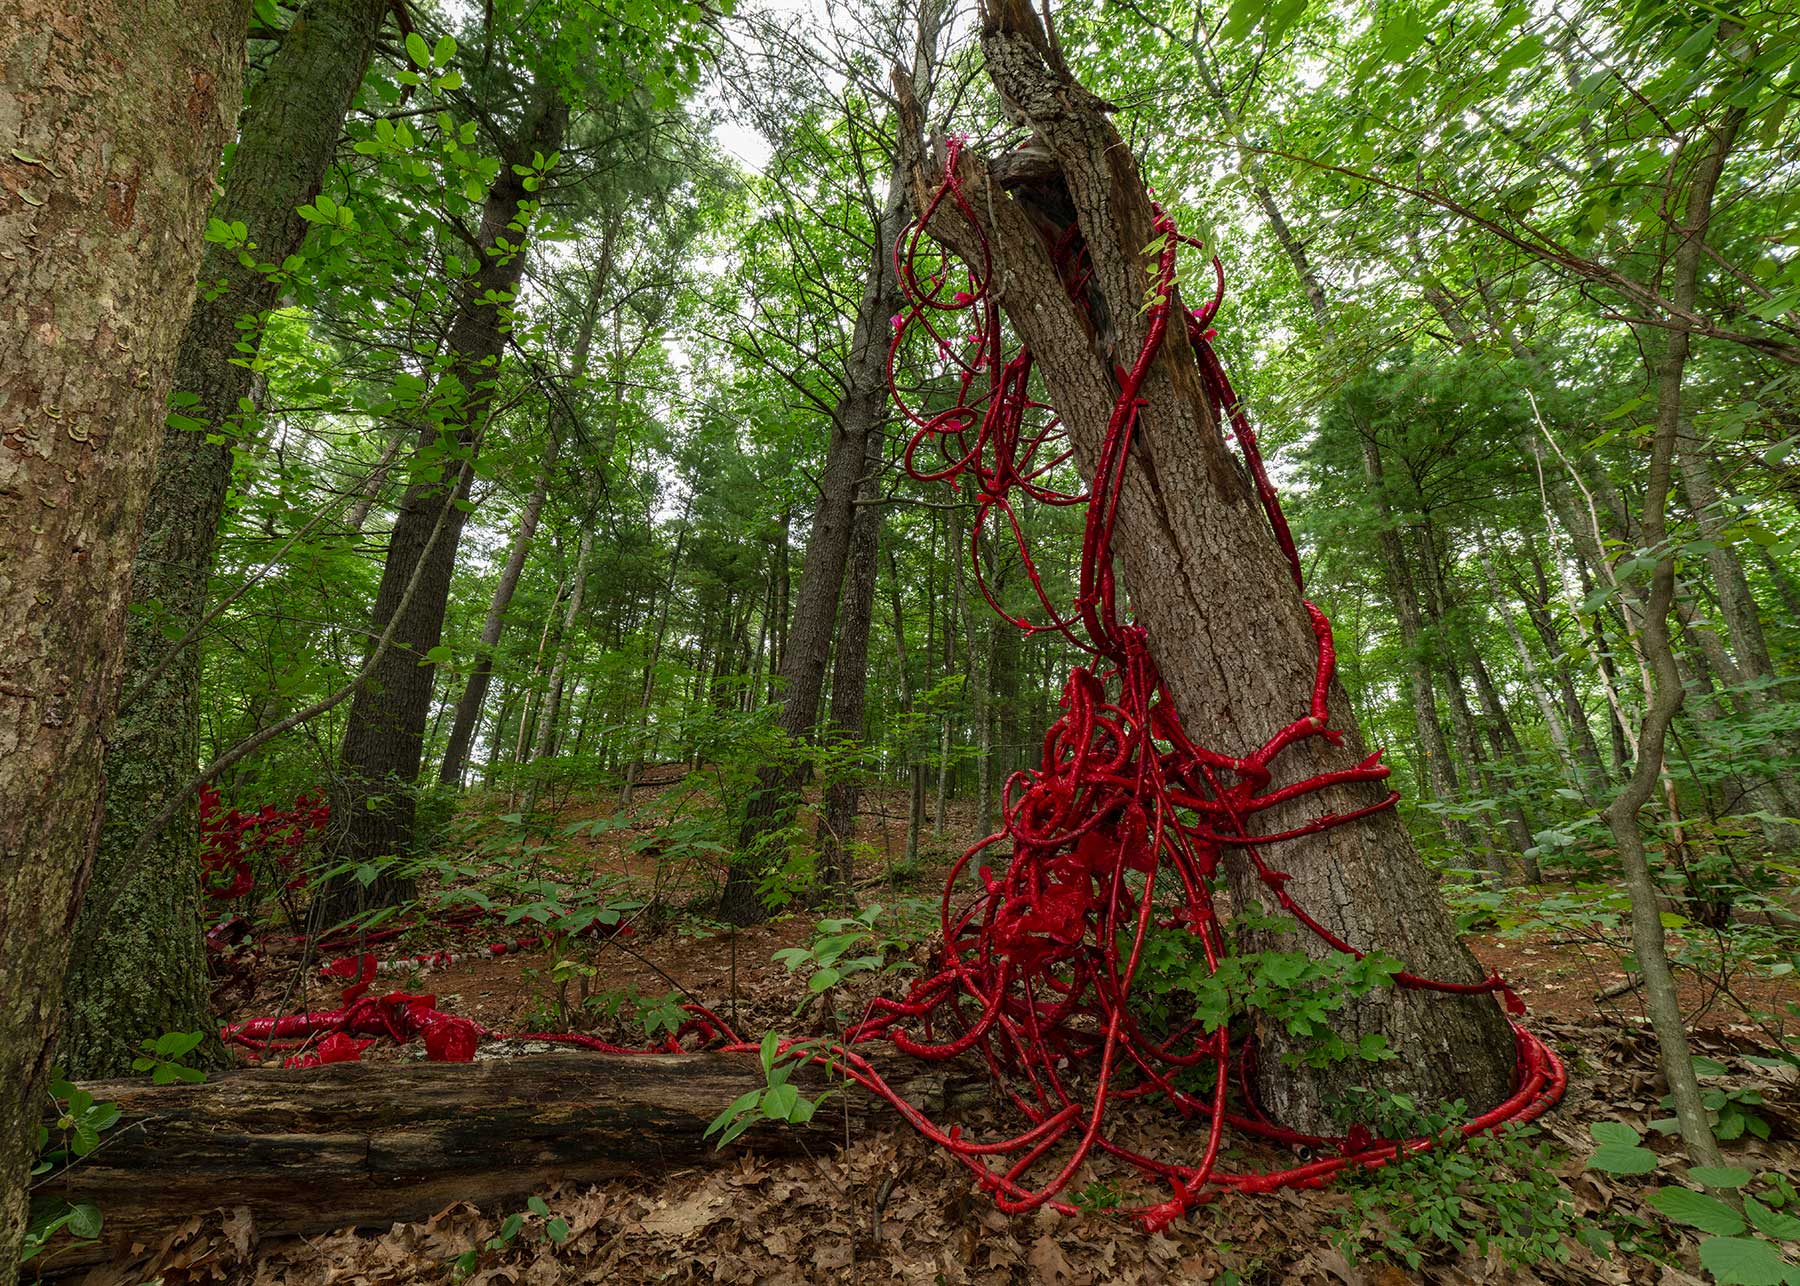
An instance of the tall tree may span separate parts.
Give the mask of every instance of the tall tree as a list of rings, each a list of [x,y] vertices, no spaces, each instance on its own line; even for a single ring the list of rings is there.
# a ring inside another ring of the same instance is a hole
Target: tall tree
[[[528,91],[518,123],[500,140],[501,167],[487,195],[476,238],[482,259],[478,271],[461,286],[457,311],[445,340],[449,364],[438,385],[441,423],[428,421],[418,432],[415,476],[400,505],[371,619],[376,634],[397,623],[393,643],[356,695],[348,719],[332,794],[332,858],[361,865],[407,853],[412,841],[417,782],[435,672],[432,651],[439,646],[460,537],[466,518],[472,459],[496,391],[513,304],[525,268],[527,240],[546,163],[560,148],[568,121],[568,105],[555,85],[539,82]],[[411,894],[407,880],[385,871],[369,885],[339,877],[319,893],[315,914],[324,923],[339,921],[366,905],[388,905]]]
[[[0,11],[0,88],[11,137],[0,165],[0,187],[8,193],[0,222],[0,641],[0,1087],[0,1286],[16,1280],[27,1187],[54,1044],[68,952],[102,824],[103,754],[119,683],[130,588],[130,560],[153,474],[177,353],[189,312],[216,167],[238,111],[248,6],[239,0],[49,3],[26,0]]]
[[[901,294],[893,262],[894,245],[906,221],[906,178],[895,160],[868,241],[863,290],[854,316],[839,397],[830,413],[830,439],[802,561],[799,590],[785,635],[778,674],[781,730],[796,746],[814,735],[860,496],[866,495],[864,482],[870,435],[879,435],[887,411],[886,359],[890,317],[898,310]],[[734,924],[755,923],[767,915],[756,890],[767,863],[767,840],[792,818],[808,768],[798,756],[762,769],[738,836],[738,853],[729,870],[720,903],[720,915]],[[921,85],[928,84],[941,22],[936,0],[921,3],[913,63]],[[860,650],[866,666],[868,618],[873,602],[873,533],[867,533],[867,593],[858,592]],[[863,673],[845,675],[860,687]]]
[[[310,226],[299,211],[318,193],[353,96],[364,76],[388,0],[312,0],[294,16],[250,101],[213,216],[223,225],[244,225],[210,241],[200,267],[201,290],[182,338],[173,382],[179,410],[166,429],[134,564],[121,705],[106,755],[107,808],[93,879],[109,896],[78,922],[60,1050],[67,1069],[86,1078],[125,1075],[141,1039],[211,1025],[198,908],[198,815],[193,803],[133,860],[143,821],[190,781],[199,767],[201,650],[198,641],[216,543],[231,477],[233,454],[253,416],[247,411],[263,325]]]
[[[1143,405],[1123,480],[1115,537],[1133,606],[1170,693],[1202,741],[1237,753],[1264,744],[1302,708],[1314,680],[1316,641],[1306,612],[1247,480],[1237,468],[1207,404],[1193,354],[1181,329],[1173,327],[1141,386]],[[1008,273],[1003,307],[1024,342],[1031,347],[1080,458],[1092,466],[1117,392],[1114,371],[1131,364],[1144,339],[1142,247],[1153,240],[1153,211],[1135,158],[1107,117],[1108,108],[1071,77],[1035,13],[1021,0],[995,0],[983,6],[987,68],[1009,110],[1035,130],[1034,153],[1048,154],[1051,174],[1024,157],[1008,171],[1020,191],[1010,191],[979,158],[970,157],[962,178],[981,231]],[[1383,810],[1283,846],[1289,891],[1334,933],[1352,944],[1400,951],[1415,971],[1459,983],[1480,977],[1397,814]],[[1499,1102],[1510,1083],[1513,1041],[1495,999],[1402,991],[1347,1012],[1348,1039],[1379,1033],[1402,1057],[1365,1075],[1383,1087],[1437,1101]],[[1283,1035],[1270,1031],[1259,1092],[1274,1117],[1301,1129],[1328,1129],[1329,1103],[1366,1074],[1341,1067],[1300,1075],[1282,1064]],[[1039,227],[1046,215],[1063,230],[1073,216],[1093,269],[1084,289],[1103,303],[1092,315],[1073,300]],[[1307,775],[1343,768],[1363,758],[1360,735],[1340,686],[1334,684],[1330,703],[1343,745],[1305,740],[1292,770]],[[1319,808],[1343,813],[1369,803],[1363,788],[1337,788],[1268,821],[1276,830]],[[983,261],[961,217],[944,214],[930,228],[969,262]],[[1255,876],[1233,863],[1232,880],[1241,902],[1260,896]],[[920,202],[937,176],[915,150],[913,175]],[[1285,944],[1322,955],[1329,947],[1303,932]],[[1260,643],[1253,657],[1221,643],[1251,636]],[[1108,317],[1112,333],[1097,331],[1091,315]]]

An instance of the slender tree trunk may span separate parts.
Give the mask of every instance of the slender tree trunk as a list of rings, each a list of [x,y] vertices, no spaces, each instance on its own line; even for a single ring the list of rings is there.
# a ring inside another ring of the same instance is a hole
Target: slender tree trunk
[[[881,469],[886,457],[885,436],[878,425],[866,432],[863,467],[852,524],[844,588],[838,614],[837,637],[831,683],[830,735],[842,743],[847,757],[854,746],[856,763],[846,762],[825,788],[819,835],[821,873],[835,889],[837,901],[847,906],[854,902],[854,872],[851,845],[855,838],[861,789],[861,747],[867,731],[866,698],[869,652],[883,514],[879,499]]]
[[[195,640],[170,656],[171,638],[190,634],[205,615],[215,545],[230,482],[233,443],[243,438],[241,401],[250,395],[252,376],[240,347],[260,343],[260,324],[276,299],[277,283],[262,271],[242,265],[233,246],[208,244],[199,274],[210,286],[197,298],[178,351],[174,381],[181,417],[165,429],[133,570],[122,687],[125,698],[106,752],[107,809],[94,875],[103,887],[124,883],[101,919],[91,912],[79,921],[58,1056],[72,1076],[127,1075],[142,1038],[211,1027],[198,902],[198,810],[191,801],[123,874],[145,820],[199,770],[200,644]],[[387,0],[312,0],[295,16],[254,94],[213,216],[244,224],[259,261],[279,263],[300,249],[308,226],[295,210],[316,195],[338,140],[345,113],[367,66]]]
[[[26,1209],[26,1193],[61,1009],[70,945],[102,832],[106,748],[125,655],[132,555],[151,485],[220,158],[239,111],[247,6],[240,0],[17,2],[0,9],[0,99],[8,136],[0,167],[5,213],[0,219],[0,329],[0,1286],[16,1280]],[[174,878],[193,889],[191,864]]]
[[[1150,651],[1193,736],[1230,754],[1261,746],[1304,710],[1315,679],[1317,648],[1310,621],[1258,503],[1214,421],[1185,332],[1176,325],[1146,373],[1133,450],[1124,462],[1115,540],[1135,615],[1148,631]],[[1102,298],[1118,337],[1110,352],[1071,297],[1037,229],[1049,206],[1028,213],[973,154],[965,154],[963,183],[988,241],[1006,268],[1004,299],[1010,321],[1031,347],[1082,463],[1092,466],[1116,396],[1115,365],[1132,363],[1144,338],[1142,248],[1154,238],[1151,206],[1134,158],[1097,100],[1049,62],[1049,44],[1027,0],[994,0],[984,8],[986,65],[1005,102],[1036,131],[1036,146],[1049,154],[1073,206],[1092,270],[1087,289]],[[1298,1128],[1328,1128],[1328,1104],[1350,1084],[1366,1080],[1429,1101],[1498,1102],[1510,1086],[1514,1041],[1495,999],[1398,991],[1345,1012],[1345,1037],[1381,1034],[1401,1057],[1373,1068],[1296,1069],[1282,1065],[1283,1032],[1263,1032],[1262,1102],[1275,1118]],[[1480,977],[1396,811],[1389,808],[1281,846],[1290,893],[1346,941],[1402,954],[1414,970],[1462,982]],[[1340,684],[1330,688],[1333,724],[1343,732],[1342,747],[1311,739],[1294,746],[1281,774],[1308,775],[1356,763],[1366,752]],[[1325,809],[1346,811],[1370,802],[1367,787],[1333,789],[1267,820],[1273,830]],[[959,217],[945,212],[931,227],[971,262],[981,261]],[[1254,877],[1233,861],[1230,870],[1239,904],[1268,897]],[[914,189],[925,193],[938,176],[915,151]],[[1327,946],[1308,933],[1275,939],[1323,955]],[[1255,653],[1212,641],[1257,638]],[[916,116],[901,136],[917,148]]]
[[[622,784],[619,799],[620,809],[630,805],[637,777],[643,767],[650,740],[651,714],[657,671],[667,635],[670,611],[688,532],[688,514],[684,511],[683,523],[674,546],[666,582],[661,588],[661,611],[645,662],[638,705],[639,727],[636,745]]]
[[[886,547],[890,587],[892,621],[902,716],[908,727],[906,746],[908,786],[908,809],[904,859],[909,865],[918,858],[920,835],[924,821],[924,799],[925,771],[916,749],[915,700],[911,677],[897,561],[892,541]]]
[[[1678,327],[1666,333],[1656,371],[1657,413],[1644,499],[1641,538],[1643,547],[1660,552],[1641,614],[1639,647],[1651,670],[1632,774],[1617,797],[1602,811],[1617,844],[1630,898],[1634,953],[1645,982],[1646,1003],[1690,1163],[1714,1167],[1725,1164],[1701,1099],[1678,996],[1667,956],[1657,882],[1649,865],[1639,818],[1662,773],[1665,738],[1684,696],[1667,625],[1676,587],[1674,551],[1665,548],[1667,507],[1682,416],[1682,387],[1691,345],[1690,333]],[[1732,108],[1712,136],[1690,179],[1673,264],[1669,301],[1682,313],[1691,315],[1696,305],[1700,264],[1715,191],[1743,114],[1742,108]],[[1656,343],[1654,335],[1639,336],[1647,344]]]
[[[876,250],[867,271],[862,299],[856,316],[843,394],[836,407],[825,465],[819,476],[819,495],[806,544],[792,624],[785,639],[779,672],[780,727],[796,748],[814,734],[838,607],[869,434],[879,432],[887,397],[885,369],[888,318],[899,307],[899,289],[892,264],[892,248],[904,222],[904,184],[898,174],[892,175],[873,239]],[[765,839],[792,821],[805,771],[797,751],[791,761],[773,764],[761,771],[738,836],[738,848],[721,897],[720,915],[733,924],[754,924],[767,916],[755,891],[765,868]]]
[[[418,584],[396,629],[395,644],[352,702],[332,793],[332,858],[365,864],[407,855],[413,839],[414,795],[422,761],[422,739],[435,669],[427,654],[439,644],[473,471],[440,465],[409,485],[393,531],[372,617],[378,632],[387,628],[417,567]],[[461,456],[474,452],[496,389],[505,340],[505,319],[497,300],[512,298],[522,277],[527,252],[516,247],[504,253],[495,248],[498,238],[517,243],[516,223],[526,220],[535,202],[512,166],[559,149],[569,109],[556,92],[540,88],[485,202],[479,239],[485,250],[485,262],[463,293],[446,342],[453,357],[449,376],[463,392],[441,426],[428,425],[419,433],[418,450],[427,452],[446,436]],[[386,870],[369,887],[341,877],[319,891],[314,912],[321,923],[338,923],[368,905],[390,905],[411,896],[411,880]],[[430,540],[452,475],[460,479],[460,495],[441,538]]]
[[[553,428],[546,442],[544,456],[532,493],[527,502],[489,605],[478,647],[475,665],[458,701],[450,738],[439,772],[440,784],[460,786],[466,768],[471,744],[492,677],[495,654],[510,605],[521,577],[547,498],[559,448],[559,439]]]

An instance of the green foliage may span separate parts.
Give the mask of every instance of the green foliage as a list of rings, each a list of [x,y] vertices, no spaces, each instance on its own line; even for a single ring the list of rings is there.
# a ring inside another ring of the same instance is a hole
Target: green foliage
[[[781,1038],[777,1032],[769,1032],[763,1037],[759,1051],[760,1066],[766,1082],[765,1088],[747,1092],[727,1106],[705,1129],[705,1137],[718,1135],[717,1148],[725,1147],[758,1122],[764,1120],[803,1124],[810,1120],[820,1105],[839,1091],[830,1087],[815,1098],[806,1098],[789,1079],[797,1069],[818,1062],[829,1072],[837,1066],[824,1042],[796,1042],[780,1049]]]
[[[1700,1262],[1721,1286],[1791,1286],[1800,1282],[1800,1263],[1789,1257],[1781,1243],[1800,1243],[1800,1196],[1785,1176],[1773,1171],[1755,1181],[1750,1170],[1740,1167],[1691,1167],[1683,1176],[1691,1186],[1664,1184],[1648,1195],[1648,1204],[1672,1223],[1700,1232]],[[1619,1122],[1600,1122],[1589,1128],[1601,1146],[1588,1158],[1587,1167],[1624,1175],[1644,1175],[1657,1170],[1658,1157],[1647,1149],[1636,1146],[1640,1135]],[[1731,1195],[1730,1201],[1712,1194],[1723,1192]]]
[[[31,1172],[34,1186],[78,1164],[103,1146],[103,1135],[118,1124],[122,1112],[116,1103],[95,1101],[90,1092],[65,1080],[59,1069],[52,1068],[47,1093],[55,1117],[53,1125],[38,1125],[36,1157]],[[91,1201],[71,1203],[60,1198],[43,1198],[33,1194],[20,1252],[20,1264],[96,1242],[102,1230],[103,1214]]]
[[[147,1038],[140,1042],[141,1054],[133,1059],[132,1066],[134,1071],[151,1073],[154,1085],[166,1085],[177,1082],[198,1083],[207,1079],[204,1070],[187,1065],[183,1060],[202,1045],[207,1033],[197,1032],[170,1032],[153,1039]]]
[[[1290,1064],[1321,1067],[1353,1058],[1374,1062],[1396,1057],[1380,1034],[1365,1034],[1353,1045],[1333,1029],[1332,1016],[1375,990],[1393,985],[1393,975],[1403,967],[1400,962],[1375,952],[1359,957],[1335,951],[1317,959],[1302,951],[1273,949],[1229,954],[1210,966],[1199,938],[1181,928],[1156,928],[1147,933],[1133,992],[1149,1001],[1148,1016],[1162,1027],[1195,1018],[1208,1033],[1250,1014],[1279,1026],[1295,1039],[1297,1050],[1283,1055]],[[1251,906],[1239,920],[1246,927],[1262,924],[1288,928],[1279,918],[1262,916]],[[1129,955],[1130,939],[1123,939],[1121,955]]]
[[[566,1220],[554,1214],[543,1197],[533,1196],[528,1199],[526,1210],[506,1216],[495,1235],[458,1255],[451,1263],[452,1280],[460,1281],[474,1273],[486,1254],[505,1251],[522,1238],[537,1237],[554,1246],[562,1246],[570,1238],[571,1230]]]
[[[917,943],[925,919],[922,903],[903,903],[891,909],[873,903],[852,917],[820,919],[812,944],[776,950],[772,958],[790,972],[804,975],[809,993],[826,993],[849,977],[864,973],[900,974],[914,967],[906,957]]]
[[[1447,1252],[1483,1255],[1495,1250],[1509,1264],[1520,1266],[1568,1260],[1567,1238],[1575,1226],[1572,1200],[1554,1173],[1554,1155],[1531,1126],[1466,1136],[1460,1126],[1469,1114],[1461,1101],[1424,1111],[1406,1096],[1359,1091],[1344,1105],[1347,1115],[1373,1124],[1383,1138],[1430,1140],[1429,1148],[1405,1153],[1376,1170],[1352,1169],[1339,1183],[1350,1193],[1351,1205],[1331,1235],[1332,1243],[1352,1262],[1364,1257],[1401,1263],[1416,1271],[1429,1255]]]

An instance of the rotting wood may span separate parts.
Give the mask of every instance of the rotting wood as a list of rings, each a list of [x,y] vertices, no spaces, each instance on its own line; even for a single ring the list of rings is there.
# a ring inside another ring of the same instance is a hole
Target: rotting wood
[[[99,1245],[56,1257],[55,1272],[133,1255],[198,1213],[249,1209],[257,1235],[299,1234],[425,1218],[457,1200],[505,1206],[561,1183],[653,1176],[672,1168],[833,1148],[852,1138],[899,1123],[883,1103],[854,1087],[829,1099],[807,1126],[760,1124],[722,1151],[703,1135],[706,1127],[732,1100],[766,1084],[755,1057],[720,1054],[635,1056],[556,1053],[472,1063],[334,1064],[308,1069],[244,1069],[219,1074],[199,1085],[153,1086],[140,1079],[88,1083],[97,1101],[116,1102],[123,1115],[99,1148],[42,1192],[97,1203],[106,1221]],[[919,1065],[897,1070],[890,1083],[911,1102],[934,1114],[986,1100],[988,1079],[977,1069]],[[806,1069],[792,1078],[812,1098],[831,1080],[823,1069]]]

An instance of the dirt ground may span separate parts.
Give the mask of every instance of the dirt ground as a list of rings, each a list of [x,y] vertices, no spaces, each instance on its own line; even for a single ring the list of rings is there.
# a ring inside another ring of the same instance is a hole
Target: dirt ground
[[[1222,1198],[1154,1236],[1115,1218],[1000,1215],[960,1166],[908,1129],[861,1137],[840,1154],[793,1161],[756,1158],[665,1174],[656,1180],[542,1193],[570,1235],[556,1246],[533,1216],[505,1249],[484,1252],[463,1280],[472,1284],[581,1282],[912,1283],[1312,1282],[1378,1286],[1399,1281],[1681,1284],[1703,1279],[1693,1243],[1661,1220],[1660,1263],[1648,1255],[1606,1257],[1571,1236],[1564,1261],[1517,1268],[1471,1244],[1461,1253],[1440,1246],[1416,1271],[1374,1261],[1351,1262],[1330,1240],[1351,1199],[1338,1189]],[[1469,938],[1477,957],[1506,976],[1531,1009],[1529,1021],[1563,1055],[1571,1071],[1568,1097],[1542,1124],[1581,1222],[1653,1219],[1644,1203],[1657,1178],[1624,1179],[1583,1169],[1594,1121],[1624,1121],[1673,1162],[1680,1146],[1648,1129],[1663,1088],[1638,991],[1626,989],[1616,953],[1593,944],[1486,933]],[[242,1219],[200,1215],[136,1263],[93,1270],[82,1279],[96,1286],[222,1282],[316,1284],[456,1281],[455,1258],[494,1236],[507,1212],[455,1205],[426,1222],[300,1238],[257,1239]],[[700,999],[750,1034],[790,1025],[806,990],[770,954],[812,938],[815,915],[804,912],[736,933],[651,922],[585,950],[595,992],[629,987],[648,997],[676,992]],[[1763,1092],[1771,1137],[1733,1142],[1732,1162],[1800,1178],[1800,1074],[1742,1062],[1768,1039],[1742,1010],[1800,1000],[1792,980],[1741,980],[1730,995],[1689,979],[1682,996],[1699,1029],[1698,1047]],[[558,1021],[550,953],[540,949],[381,978],[377,990],[430,991],[442,1009],[508,1032],[539,1030]],[[317,980],[315,963],[271,961],[235,1006],[239,1016],[334,1006],[338,987]],[[878,855],[898,857],[904,836],[904,797],[873,799],[885,825],[872,836]],[[582,858],[653,879],[645,860],[628,858],[613,835]],[[944,844],[907,886],[910,896],[934,897],[950,845]],[[406,954],[459,942],[422,940],[383,951]],[[416,1051],[377,1046],[366,1061],[417,1056]],[[1176,1151],[1184,1145],[1178,1122],[1156,1126]],[[973,819],[958,809],[950,833],[971,832]],[[874,886],[864,896],[879,901],[891,892]]]

